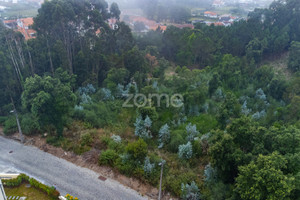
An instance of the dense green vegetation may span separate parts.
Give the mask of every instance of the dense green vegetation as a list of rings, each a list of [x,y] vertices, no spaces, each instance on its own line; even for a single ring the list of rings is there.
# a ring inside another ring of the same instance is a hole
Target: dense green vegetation
[[[106,22],[111,18],[119,19],[118,5],[109,7],[105,1],[53,0],[44,3],[35,20],[34,27],[37,31],[37,38],[25,42],[21,35],[1,27],[0,32],[0,114],[5,133],[9,134],[17,131],[15,119],[9,113],[14,103],[20,114],[21,122],[25,135],[48,133],[47,142],[81,154],[94,148],[101,150],[98,164],[110,166],[126,175],[136,177],[155,186],[159,185],[160,162],[166,162],[164,174],[163,189],[183,199],[300,199],[300,76],[299,72],[300,12],[300,4],[298,0],[276,1],[267,9],[258,9],[249,14],[249,20],[237,22],[230,27],[217,27],[198,24],[194,30],[170,27],[164,32],[157,30],[134,38],[128,26],[121,22],[112,30]],[[289,51],[288,63],[280,69],[272,65],[262,64],[266,59],[275,58]],[[176,105],[183,103],[183,106],[169,106],[167,95],[171,96],[180,93],[184,99],[175,98]],[[143,102],[141,94],[147,97],[152,94],[164,95],[159,103],[155,95]],[[128,104],[141,103],[135,107],[124,107],[124,102],[135,93]]]
[[[46,200],[46,199],[53,200],[57,200],[60,195],[60,193],[54,188],[56,187],[51,187],[43,184],[34,179],[29,177],[24,174],[20,174],[17,178],[13,179],[5,180],[3,180],[3,185],[4,185],[7,196],[15,196],[19,195],[20,196],[25,196],[29,198],[27,199],[33,200],[37,200],[42,198]],[[26,188],[25,184],[30,184],[31,186],[30,188]]]

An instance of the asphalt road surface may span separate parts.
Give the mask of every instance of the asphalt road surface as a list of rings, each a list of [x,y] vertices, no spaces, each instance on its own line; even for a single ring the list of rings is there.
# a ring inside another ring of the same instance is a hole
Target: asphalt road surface
[[[25,173],[30,176],[35,178],[45,184],[56,187],[62,196],[68,193],[79,198],[81,200],[133,200],[148,199],[141,196],[135,191],[125,187],[116,181],[109,179],[102,181],[98,179],[99,175],[93,171],[85,168],[79,167],[65,160],[56,157],[48,153],[42,151],[35,147],[29,146],[25,146],[15,141],[4,138],[0,135],[0,172],[18,172]]]

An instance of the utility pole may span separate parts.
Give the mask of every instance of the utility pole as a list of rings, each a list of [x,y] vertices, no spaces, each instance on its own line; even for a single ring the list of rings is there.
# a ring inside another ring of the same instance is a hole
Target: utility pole
[[[160,182],[159,193],[158,200],[161,200],[161,195],[162,185],[163,171],[163,167],[165,163],[165,159],[164,161],[163,159],[159,165],[161,165],[161,169]]]
[[[21,126],[19,120],[18,114],[14,104],[14,102],[12,98],[11,99],[13,106],[14,110],[10,111],[10,112],[15,114],[16,118],[16,122],[17,122],[18,129],[20,136],[21,143],[24,143],[24,135],[23,137]]]

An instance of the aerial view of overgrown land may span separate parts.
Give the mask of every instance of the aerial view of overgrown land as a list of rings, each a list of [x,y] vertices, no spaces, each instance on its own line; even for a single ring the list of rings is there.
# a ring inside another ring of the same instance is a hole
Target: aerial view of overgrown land
[[[0,0],[0,200],[300,200],[300,0]]]

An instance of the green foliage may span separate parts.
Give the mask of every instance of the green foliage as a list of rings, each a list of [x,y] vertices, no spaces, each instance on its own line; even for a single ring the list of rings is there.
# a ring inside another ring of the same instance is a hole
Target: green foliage
[[[191,142],[189,142],[186,144],[179,145],[178,150],[178,157],[181,159],[185,159],[187,160],[192,158],[193,154],[193,150]]]
[[[135,135],[143,139],[148,139],[152,138],[152,135],[150,130],[152,123],[152,122],[148,115],[147,115],[144,121],[141,116],[138,116],[135,123],[134,122],[135,130]]]
[[[181,191],[182,185],[183,184],[190,183],[194,180],[195,182],[197,179],[197,175],[194,173],[190,171],[181,172],[179,171],[172,171],[167,175],[166,180],[166,187],[168,191],[170,191],[177,196],[181,196],[182,194],[182,189]]]
[[[3,130],[6,135],[12,134],[16,132],[17,132],[18,128],[17,127],[16,117],[13,115],[14,116],[10,116],[9,119],[8,117],[4,123],[4,130]]]
[[[117,118],[121,108],[120,102],[116,101],[112,102],[113,101],[109,101],[107,102],[101,102],[89,104],[84,105],[84,110],[80,112],[84,113],[83,114],[83,120],[86,122],[90,123],[93,127],[98,128],[113,124],[117,121]]]
[[[220,85],[221,84],[219,75],[216,73],[215,73],[212,78],[209,82],[209,93],[211,97],[212,95],[217,89]]]
[[[139,72],[141,73],[146,72],[146,63],[145,59],[141,53],[138,49],[139,48],[135,47],[129,51],[125,53],[124,58],[124,64],[126,68],[130,73],[131,76],[135,74],[135,72]]]
[[[109,149],[101,153],[100,157],[99,158],[99,164],[102,165],[108,165],[112,167],[115,165],[116,161],[119,157],[119,155],[113,150]]]
[[[129,71],[127,69],[123,68],[117,69],[118,68],[113,68],[108,72],[107,77],[104,81],[105,86],[109,89],[115,94],[116,91],[117,93],[117,85],[120,84],[125,85],[127,83],[129,76]]]
[[[88,151],[92,148],[106,148],[99,158],[100,164],[112,166],[128,176],[134,176],[157,187],[160,170],[158,164],[162,156],[166,160],[164,189],[185,199],[199,198],[188,194],[200,193],[196,185],[201,189],[201,199],[299,199],[299,145],[300,109],[299,46],[300,36],[299,15],[300,3],[296,0],[272,2],[270,9],[257,9],[249,14],[248,19],[237,22],[228,27],[217,26],[195,25],[195,29],[170,26],[164,31],[158,30],[139,35],[134,39],[128,26],[119,20],[120,14],[119,6],[113,2],[110,7],[105,1],[81,0],[53,0],[44,2],[35,20],[36,38],[25,42],[22,35],[6,29],[0,24],[0,115],[5,116],[5,122],[0,118],[0,124],[4,124],[4,133],[9,134],[17,131],[15,116],[8,114],[14,104],[20,112],[20,121],[24,134],[31,134],[45,132],[50,133],[47,142],[79,154]],[[190,17],[190,11],[184,7],[191,4],[195,5],[203,1],[187,0],[183,3],[177,0],[170,2],[142,0],[138,2],[147,17],[156,21],[167,21],[177,23],[186,22]],[[150,105],[138,108],[122,108],[125,98],[139,92],[146,95],[153,93],[172,95],[182,93],[184,106],[180,108],[166,107],[165,98],[159,107],[153,98]],[[84,129],[101,128],[105,133],[106,137],[100,137],[92,132],[81,130],[77,137],[62,137],[63,131],[71,120],[71,115],[74,120],[81,121]],[[138,136],[147,135],[147,144],[141,139],[134,142],[133,126],[135,118],[140,115],[141,119],[135,126]],[[276,60],[289,49],[288,67],[292,73],[285,71],[285,59]],[[113,18],[117,19],[117,26],[111,27],[106,22]],[[278,160],[286,166],[279,168],[276,163]],[[157,139],[159,144],[164,149],[157,149]],[[276,62],[264,65],[274,58]],[[116,135],[108,137],[112,133],[120,135],[122,139]],[[20,109],[20,98],[24,107]],[[78,101],[72,91],[76,91]],[[206,168],[202,177],[204,166],[211,166]],[[234,183],[237,189],[233,191]],[[150,140],[150,134],[154,139]]]
[[[222,128],[225,128],[226,126],[230,121],[230,119],[239,117],[241,112],[241,107],[237,100],[236,96],[233,93],[229,92],[226,95],[225,101],[224,101],[222,105],[218,116],[218,120],[221,125]]]
[[[26,114],[21,117],[21,122],[22,132],[27,135],[36,134],[34,133],[39,133],[41,132],[41,128],[37,117],[32,114]]]
[[[0,116],[0,125],[4,125],[4,123],[7,119],[8,118],[4,116]]]
[[[23,106],[27,109],[34,115],[38,117],[39,122],[42,127],[49,125],[55,126],[58,136],[61,136],[63,131],[63,127],[66,123],[66,119],[70,114],[71,109],[75,106],[76,97],[74,93],[73,93],[69,82],[64,84],[60,79],[47,76],[41,77],[36,75],[33,77],[27,78],[24,86],[25,89],[22,95],[22,102]]]
[[[182,196],[181,194],[182,199],[187,200],[199,200],[201,195],[200,196],[200,191],[198,187],[194,181],[192,182],[190,183],[192,184],[185,184],[187,185],[182,184],[181,191],[182,189]]]
[[[198,139],[192,142],[192,150],[195,158],[199,158],[202,157],[203,153],[202,141],[199,139]]]
[[[159,148],[162,148],[165,144],[169,142],[170,138],[170,132],[168,124],[166,124],[160,128],[159,133]]]
[[[232,182],[237,175],[238,171],[238,167],[240,164],[244,164],[243,161],[243,152],[237,148],[236,147],[233,140],[232,136],[226,133],[215,133],[213,134],[218,134],[218,139],[215,141],[213,141],[213,145],[210,147],[209,152],[211,159],[212,166],[216,168],[218,171],[222,179],[225,183]]]
[[[171,138],[170,142],[167,146],[167,148],[170,152],[175,153],[179,152],[178,151],[179,146],[185,143],[185,140],[182,134],[185,131],[177,130],[179,131],[175,131],[171,132],[171,137],[169,138]]]
[[[2,181],[5,186],[11,187],[15,187],[19,186],[24,183],[30,183],[30,185],[43,192],[47,194],[51,199],[56,200],[57,200],[60,195],[60,193],[54,188],[56,187],[50,187],[41,183],[34,179],[29,177],[24,174],[20,174],[17,178],[13,179],[5,180]]]
[[[282,170],[286,169],[286,160],[281,156],[276,153],[271,154],[273,155],[267,156],[259,155],[259,156],[256,162],[252,161],[249,165],[240,167],[240,171],[239,175],[236,180],[237,181],[235,190],[237,191],[242,199],[285,199],[289,198],[294,187],[293,182],[295,179],[294,177],[290,177],[284,174]]]
[[[91,146],[93,141],[93,139],[91,133],[86,133],[82,135],[81,134],[80,142],[82,146]]]
[[[110,12],[111,16],[119,20],[120,18],[121,11],[119,9],[118,4],[114,2],[114,3],[111,4],[110,8]]]
[[[215,116],[207,114],[201,114],[198,116],[189,118],[189,122],[196,125],[200,132],[201,133],[207,133],[212,130],[216,128],[218,125],[218,123],[215,117]]]
[[[138,110],[144,120],[148,115],[150,119],[154,121],[156,121],[158,117],[158,114],[155,107],[142,107],[138,109]]]
[[[290,70],[294,72],[298,72],[300,68],[300,61],[299,57],[300,49],[300,42],[294,41],[291,44],[290,50],[289,61],[288,66]]]
[[[246,53],[247,57],[249,60],[254,59],[256,63],[259,63],[261,61],[262,57],[262,56],[267,45],[267,41],[266,40],[262,41],[260,41],[256,38],[249,42],[249,43],[246,47]]]
[[[127,153],[133,157],[133,159],[141,161],[145,159],[146,156],[148,151],[147,150],[147,145],[144,141],[143,139],[139,139],[138,141],[134,142],[128,144],[126,148]]]

